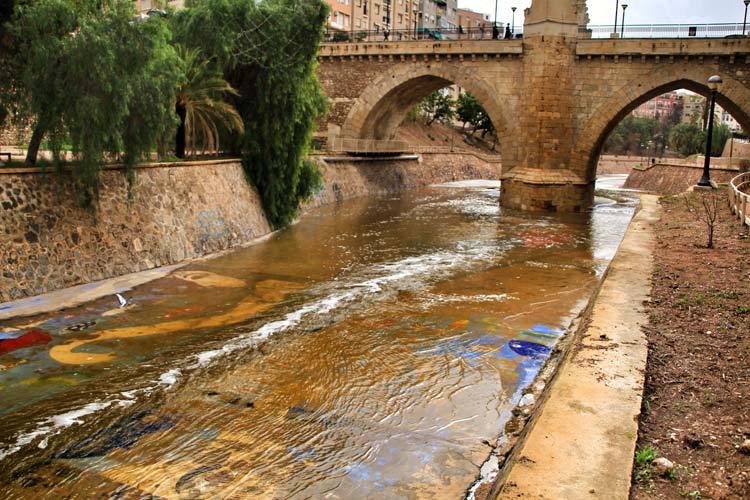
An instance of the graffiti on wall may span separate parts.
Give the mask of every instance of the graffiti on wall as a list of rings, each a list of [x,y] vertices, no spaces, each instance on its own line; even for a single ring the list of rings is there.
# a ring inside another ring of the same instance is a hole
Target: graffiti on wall
[[[225,219],[215,210],[204,210],[198,214],[197,220],[198,230],[198,234],[202,242],[206,242],[210,239],[218,239],[226,237],[230,235]]]

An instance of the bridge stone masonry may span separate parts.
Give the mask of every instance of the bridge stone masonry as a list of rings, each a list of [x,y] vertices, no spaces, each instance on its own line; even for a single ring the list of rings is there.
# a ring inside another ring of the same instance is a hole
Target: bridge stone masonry
[[[711,94],[706,82],[711,75],[720,75],[724,82],[716,100],[745,128],[750,130],[750,38],[654,39],[592,39],[586,36],[587,8],[581,0],[535,0],[526,12],[523,40],[501,40],[409,41],[325,44],[321,47],[319,76],[331,103],[326,133],[331,137],[391,140],[408,113],[425,95],[453,83],[477,97],[497,129],[503,161],[502,206],[531,210],[583,211],[592,205],[597,161],[607,137],[620,120],[642,103],[670,90],[687,89],[706,96]]]

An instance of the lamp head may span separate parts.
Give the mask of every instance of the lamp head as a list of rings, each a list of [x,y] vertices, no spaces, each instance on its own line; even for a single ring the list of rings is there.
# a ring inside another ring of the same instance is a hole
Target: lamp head
[[[744,0],[744,3],[747,8],[750,3],[750,0]]]
[[[628,4],[624,4],[626,3],[622,4],[622,8],[624,12],[625,10],[628,6]]]
[[[514,13],[517,9],[517,7],[511,7],[511,9]],[[750,3],[750,0],[746,0],[747,3]]]
[[[716,91],[720,89],[723,82],[722,78],[717,75],[713,75],[715,76],[711,76],[708,80],[708,85],[711,90]]]

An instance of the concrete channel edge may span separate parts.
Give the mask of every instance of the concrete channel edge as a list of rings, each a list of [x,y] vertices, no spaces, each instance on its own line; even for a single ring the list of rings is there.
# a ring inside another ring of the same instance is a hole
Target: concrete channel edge
[[[658,196],[643,195],[620,246],[588,304],[572,322],[569,335],[553,354],[530,391],[537,398],[534,408],[517,409],[505,430],[514,433],[503,446],[495,451],[500,457],[501,467],[487,498],[494,500],[523,499],[554,500],[604,499],[609,500],[628,499],[647,361],[647,342],[641,327],[647,320],[642,303],[650,295],[655,235],[652,227],[659,216]]]

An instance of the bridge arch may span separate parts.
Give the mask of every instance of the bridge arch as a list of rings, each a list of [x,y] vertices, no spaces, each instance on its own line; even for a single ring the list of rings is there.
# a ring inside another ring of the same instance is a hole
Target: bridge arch
[[[462,65],[455,62],[437,62],[426,65],[418,64],[402,65],[382,75],[366,87],[350,110],[340,131],[343,137],[385,140],[392,139],[410,110],[422,99],[434,91],[454,84],[461,87],[476,97],[489,116],[497,132],[501,149],[513,140],[507,116],[512,116],[518,100],[515,96],[501,102],[497,97],[499,91],[485,78],[475,77],[463,69]],[[504,94],[510,96],[514,93],[509,89]]]
[[[612,97],[596,109],[594,113],[588,116],[588,122],[577,140],[573,157],[584,159],[586,166],[586,180],[594,181],[598,161],[605,142],[614,129],[625,117],[642,104],[662,94],[679,89],[685,89],[710,98],[711,92],[706,83],[709,77],[717,74],[721,76],[724,82],[720,91],[717,95],[717,103],[730,113],[744,129],[750,130],[750,89],[725,71],[721,71],[714,66],[691,64],[684,64],[677,72],[679,76],[675,78],[675,72],[657,68],[645,77],[637,77],[612,92]]]

